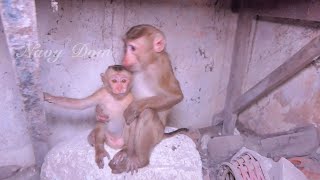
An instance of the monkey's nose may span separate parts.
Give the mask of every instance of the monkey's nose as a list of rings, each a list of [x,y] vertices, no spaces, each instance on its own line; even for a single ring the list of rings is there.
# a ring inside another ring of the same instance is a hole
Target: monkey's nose
[[[117,88],[116,86],[116,90],[119,92],[123,91],[124,88],[122,86],[118,86]]]

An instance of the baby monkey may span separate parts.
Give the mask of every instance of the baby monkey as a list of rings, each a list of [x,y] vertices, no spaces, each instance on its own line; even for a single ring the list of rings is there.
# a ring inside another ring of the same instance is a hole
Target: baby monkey
[[[102,111],[108,117],[108,121],[106,122],[97,121],[94,129],[90,133],[88,137],[89,144],[95,147],[95,160],[99,168],[103,170],[104,164],[103,158],[106,156],[110,159],[110,154],[104,149],[104,143],[105,143],[112,148],[119,149],[124,146],[128,129],[125,125],[125,120],[123,116],[124,111],[132,101],[133,97],[130,91],[131,90],[132,74],[121,65],[112,65],[114,66],[109,66],[105,72],[101,74],[101,79],[104,85],[104,86],[88,97],[82,99],[78,99],[63,97],[54,96],[44,92],[44,100],[62,107],[72,109],[85,109],[94,106],[98,106]]]

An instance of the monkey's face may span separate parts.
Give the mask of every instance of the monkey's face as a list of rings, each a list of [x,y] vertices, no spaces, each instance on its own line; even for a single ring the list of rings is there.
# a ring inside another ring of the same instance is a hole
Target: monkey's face
[[[131,74],[128,74],[130,73],[125,71],[121,71],[119,72],[108,72],[104,74],[101,75],[102,80],[105,86],[109,88],[110,89],[112,94],[119,95],[126,95],[130,90],[131,78]]]
[[[126,68],[133,72],[137,71],[141,71],[145,69],[149,65],[153,63],[157,58],[159,54],[163,52],[165,48],[165,38],[162,32],[155,28],[151,26],[145,25],[137,26],[130,29],[126,34],[124,39],[125,47],[125,54],[122,63]]]
[[[132,40],[125,42],[126,45],[124,58],[122,64],[128,69],[133,72],[140,71],[146,67],[147,65],[151,64],[154,59],[155,61],[155,54],[158,53],[154,51],[153,44],[153,38],[151,37],[140,37],[140,38],[133,40]]]

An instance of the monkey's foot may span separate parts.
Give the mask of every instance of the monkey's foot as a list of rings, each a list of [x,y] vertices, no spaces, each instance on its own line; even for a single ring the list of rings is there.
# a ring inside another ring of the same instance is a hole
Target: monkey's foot
[[[138,168],[142,167],[141,166],[141,164],[138,157],[135,155],[131,156],[128,156],[127,161],[127,165],[126,172],[131,172],[132,175],[134,172],[138,172]]]
[[[95,158],[96,156],[95,160],[97,165],[100,169],[102,169],[104,168],[104,157],[107,157],[110,161],[110,156],[108,152],[104,150],[105,151],[97,152]]]

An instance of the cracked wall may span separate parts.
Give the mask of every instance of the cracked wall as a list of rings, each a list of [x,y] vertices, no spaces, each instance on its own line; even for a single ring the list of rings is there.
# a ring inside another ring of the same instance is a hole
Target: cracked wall
[[[37,0],[37,8],[41,48],[55,50],[56,59],[43,58],[42,69],[43,86],[46,91],[56,95],[63,95],[73,97],[85,97],[101,86],[99,75],[109,64],[120,63],[123,51],[122,35],[132,26],[138,24],[151,24],[163,30],[167,38],[167,49],[170,55],[175,74],[180,82],[185,98],[182,102],[175,107],[170,119],[170,125],[178,127],[203,127],[211,125],[211,116],[223,109],[227,83],[228,82],[232,48],[237,17],[226,8],[228,1],[199,1],[195,0],[183,1],[110,1],[95,0],[89,1],[78,0],[66,1],[60,0],[58,12],[53,13],[48,1]],[[82,111],[65,110],[46,104],[47,117],[51,125],[52,131],[51,143],[58,142],[92,126],[94,119],[94,113],[93,109]],[[79,43],[87,44],[88,50],[111,50],[103,57],[93,53],[85,56],[73,57],[72,49]],[[56,50],[64,50],[61,56]]]
[[[241,123],[246,127],[259,134],[267,134],[281,132],[309,124],[320,125],[320,115],[319,111],[320,105],[320,75],[317,63],[313,63],[295,76],[287,82],[259,101],[242,113],[239,118]],[[256,84],[295,53],[306,44],[315,37],[320,35],[320,23],[292,20],[263,18],[257,22],[257,28],[254,36],[254,40],[252,54],[249,60],[249,64],[247,68],[247,73],[243,88],[243,93]]]

